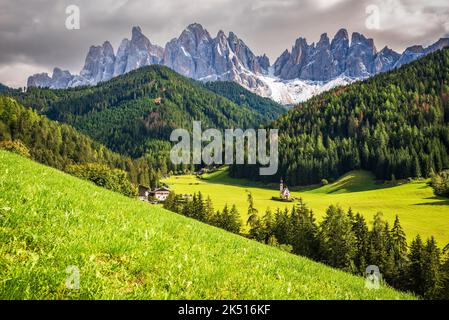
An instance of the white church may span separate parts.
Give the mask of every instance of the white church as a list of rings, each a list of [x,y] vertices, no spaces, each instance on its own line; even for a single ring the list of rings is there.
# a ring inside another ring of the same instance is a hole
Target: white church
[[[280,185],[280,198],[283,200],[290,200],[291,195],[289,190],[287,186],[283,181],[281,178]]]

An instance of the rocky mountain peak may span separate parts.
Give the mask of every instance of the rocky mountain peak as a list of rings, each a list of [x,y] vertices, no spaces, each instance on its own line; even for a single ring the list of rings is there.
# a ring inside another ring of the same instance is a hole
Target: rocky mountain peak
[[[321,47],[319,48],[326,47],[330,47],[330,41],[328,36],[327,33],[323,33],[320,37],[320,39],[318,43],[317,42],[317,47]]]
[[[52,83],[51,88],[60,89],[67,88],[69,84],[73,77],[69,71],[67,70],[63,70],[59,68],[55,67],[53,71],[52,78]]]
[[[397,53],[393,50],[385,46],[376,56],[374,62],[374,73],[387,72],[385,71],[391,70],[400,57],[401,55]]]
[[[263,56],[259,56],[257,57],[258,63],[261,69],[264,74],[268,73],[268,71],[270,67],[270,62],[269,57],[265,54],[261,55]]]
[[[80,73],[80,77],[84,78],[84,80],[80,78],[76,77],[75,81],[80,82],[86,82],[86,84],[95,84],[102,81],[106,81],[112,78],[114,74],[115,57],[113,48],[109,41],[105,41],[102,46],[91,46],[86,57],[84,66]]]
[[[186,27],[186,28],[182,33],[179,38],[181,40],[188,38],[186,39],[191,39],[193,34],[195,43],[205,42],[209,42],[211,39],[211,37],[209,33],[201,24],[197,23],[193,23]]]
[[[422,45],[413,45],[415,46],[408,47],[405,51],[405,52],[412,53],[423,53],[424,51],[424,49]]]
[[[110,42],[109,41],[105,41],[102,46],[103,50],[105,54],[105,55],[112,56],[114,55],[114,50]]]
[[[49,73],[41,73],[33,75],[27,78],[27,87],[51,87],[52,79],[48,74]]]
[[[133,43],[135,45],[145,47],[149,46],[151,43],[149,39],[143,34],[140,27],[136,26],[132,28],[132,32],[131,43]]]
[[[133,26],[132,29],[131,36],[132,34],[132,39],[136,40],[135,41],[142,37],[144,37],[146,38],[143,34],[140,26]]]
[[[338,30],[334,37],[333,41],[344,40],[349,40],[349,37],[347,29],[343,28],[342,28]]]
[[[227,38],[225,32],[223,30],[219,30],[217,34],[216,38],[221,38],[219,39]]]

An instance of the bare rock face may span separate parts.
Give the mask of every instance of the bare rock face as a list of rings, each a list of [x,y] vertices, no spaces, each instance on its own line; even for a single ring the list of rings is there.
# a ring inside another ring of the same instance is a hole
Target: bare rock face
[[[212,58],[214,62],[214,69],[217,77],[224,75],[231,69],[233,65],[232,58],[232,54],[228,45],[228,41],[227,37],[224,32],[220,30],[217,35],[217,36],[213,41],[213,56]]]
[[[130,43],[128,41],[129,47],[124,49],[128,52],[126,63],[125,73],[139,68],[145,66],[153,64],[159,64],[163,56],[163,49],[160,47],[151,43],[149,39],[142,34],[140,27],[133,27],[132,32],[132,37]]]
[[[416,45],[410,47],[406,49],[399,59],[395,65],[395,67],[399,67],[403,65],[411,62],[421,57],[425,54],[426,50],[420,45]]]
[[[334,66],[334,76],[344,74],[346,67],[346,61],[348,53],[349,47],[349,37],[348,33],[346,29],[340,29],[336,34],[333,39],[331,43],[331,51],[333,56]]]
[[[164,55],[163,64],[171,68],[182,75],[196,79],[206,77],[214,73],[211,64],[213,52],[212,43],[212,39],[207,31],[199,24],[195,23],[188,26],[181,34],[179,38],[171,40],[166,46]]]
[[[281,75],[285,66],[289,60],[291,56],[290,52],[286,49],[281,55],[275,62],[273,66],[274,74],[274,75],[279,76]]]
[[[124,74],[127,66],[129,53],[130,41],[127,39],[123,39],[118,49],[115,61],[113,76],[118,76]]]
[[[27,87],[50,87],[51,85],[52,80],[48,73],[41,73],[33,75],[29,77],[28,78],[27,83]]]
[[[228,81],[235,81],[249,88],[253,88],[263,82],[257,79],[256,74],[268,71],[269,65],[269,61],[266,55],[264,60],[265,66],[261,67],[258,57],[251,51],[247,45],[232,32],[227,36],[223,31],[219,31],[216,37],[212,38],[207,30],[206,30],[199,24],[195,23],[190,25],[183,31],[179,37],[172,40],[166,45],[164,55],[163,64],[171,68],[182,75],[199,80],[206,81],[215,81],[219,80]]]
[[[309,46],[306,39],[302,38],[298,38],[292,48],[291,53],[286,50],[281,56],[275,63],[275,75],[283,79],[288,80],[298,78],[300,78],[302,69],[305,65],[306,61],[311,54],[312,49],[313,51],[313,46]]]
[[[376,56],[374,62],[374,69],[373,71],[375,74],[388,71],[392,69],[401,56],[401,55],[392,50],[387,47],[384,47]]]
[[[228,38],[228,42],[230,50],[234,53],[237,58],[237,61],[242,64],[244,68],[254,73],[261,73],[261,68],[258,62],[257,58],[244,42],[244,41],[240,39],[232,32],[230,32]]]
[[[86,80],[84,81],[88,84],[95,84],[104,81],[108,81],[113,77],[114,73],[115,58],[114,51],[111,44],[107,41],[101,46],[91,46],[87,55],[84,66],[79,75]]]
[[[427,48],[426,49],[426,54],[431,53],[449,46],[449,38],[440,38],[437,42]]]
[[[304,79],[316,81],[325,81],[332,78],[336,76],[334,69],[333,56],[331,50],[331,45],[327,34],[322,34],[320,40],[317,44],[315,48],[313,46],[305,60],[305,65],[301,69],[299,78]]]
[[[358,78],[367,77],[373,74],[373,66],[375,57],[377,52],[372,39],[365,38],[362,34],[356,32],[352,34],[351,44],[348,52],[348,56],[346,62],[346,74],[351,77]]]
[[[265,74],[267,74],[269,70],[270,66],[270,61],[268,57],[267,57],[265,53],[264,55],[260,56],[257,57],[258,63],[260,67],[262,72]]]
[[[54,68],[52,78],[51,84],[50,88],[57,89],[62,89],[67,88],[69,84],[73,77],[70,73],[70,72],[66,70],[62,70],[58,68]]]

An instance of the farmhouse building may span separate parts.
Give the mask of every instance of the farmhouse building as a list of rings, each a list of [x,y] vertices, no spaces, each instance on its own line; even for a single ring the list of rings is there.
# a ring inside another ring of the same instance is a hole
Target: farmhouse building
[[[138,189],[139,199],[143,201],[148,201],[148,198],[150,194],[150,188],[140,185],[139,185]]]
[[[170,194],[170,190],[168,188],[162,187],[163,188],[158,188],[150,192],[148,196],[153,197],[159,201],[165,201],[169,195]]]

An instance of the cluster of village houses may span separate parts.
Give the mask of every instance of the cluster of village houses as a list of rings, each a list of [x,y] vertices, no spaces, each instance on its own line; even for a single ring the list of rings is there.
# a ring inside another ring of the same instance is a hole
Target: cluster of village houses
[[[170,190],[168,188],[164,187],[157,188],[153,190],[147,187],[140,185],[138,191],[139,195],[139,199],[146,202],[152,202],[150,203],[159,202],[164,202],[170,194]],[[149,200],[152,199],[154,200]]]
[[[166,187],[162,187],[151,190],[150,188],[140,185],[139,186],[138,191],[139,195],[139,199],[146,202],[155,203],[164,202],[170,194],[170,190]],[[290,200],[291,196],[290,192],[286,184],[285,184],[281,178],[280,185],[280,199],[285,200]]]

